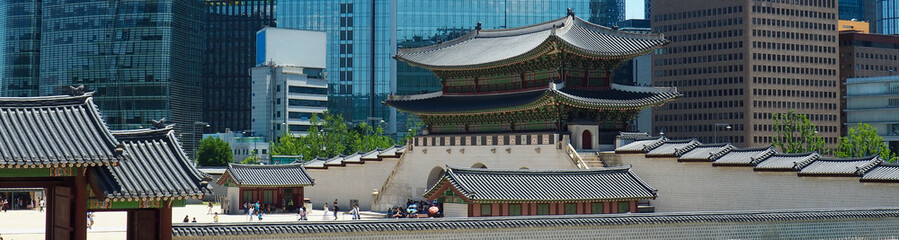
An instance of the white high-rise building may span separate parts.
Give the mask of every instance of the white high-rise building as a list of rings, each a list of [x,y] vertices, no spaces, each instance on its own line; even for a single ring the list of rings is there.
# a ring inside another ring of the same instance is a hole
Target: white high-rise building
[[[281,134],[288,132],[295,135],[305,134],[309,127],[312,115],[324,112],[328,106],[328,87],[325,70],[326,62],[326,36],[325,32],[285,29],[267,27],[257,32],[257,67],[251,68],[252,82],[252,116],[251,125],[256,137],[264,137],[268,142],[280,138]]]

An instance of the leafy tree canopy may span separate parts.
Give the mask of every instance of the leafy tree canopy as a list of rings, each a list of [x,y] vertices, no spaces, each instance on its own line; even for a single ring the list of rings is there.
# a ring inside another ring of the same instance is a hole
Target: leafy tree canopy
[[[840,138],[837,148],[835,150],[835,156],[840,157],[862,157],[874,155],[879,155],[884,161],[894,162],[897,158],[895,154],[891,152],[888,146],[880,135],[877,134],[877,129],[866,123],[859,123],[856,127],[850,128],[847,136]]]
[[[197,162],[199,166],[226,166],[233,160],[233,154],[228,143],[217,137],[211,137],[209,138],[205,138],[201,140],[197,153]]]
[[[258,158],[256,150],[252,150],[251,153],[252,154],[240,162],[242,164],[259,164],[259,158]]]
[[[296,137],[284,133],[277,143],[272,143],[271,154],[276,155],[301,155],[304,162],[316,158],[331,158],[342,154],[346,155],[358,152],[367,152],[376,149],[389,148],[395,144],[394,140],[384,134],[384,130],[381,126],[374,127],[366,123],[359,124],[355,126],[348,125],[341,115],[333,114],[326,111],[322,114],[314,114],[310,120],[311,126],[308,130],[308,135]]]
[[[798,114],[791,110],[788,113],[774,114],[774,140],[773,145],[785,153],[803,153],[816,151],[823,154],[825,144],[823,139],[816,131],[817,127],[811,123],[807,116],[803,114]]]

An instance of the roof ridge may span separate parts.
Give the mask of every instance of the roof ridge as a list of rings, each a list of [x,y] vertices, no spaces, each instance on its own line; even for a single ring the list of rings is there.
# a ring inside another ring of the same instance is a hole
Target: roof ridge
[[[817,160],[819,161],[840,162],[864,161],[868,161],[876,159],[879,155],[869,155],[871,156],[859,157],[848,158],[830,157],[822,157]]]
[[[0,108],[15,107],[43,107],[47,108],[60,106],[85,104],[91,97],[92,99],[93,92],[88,92],[77,96],[65,95],[42,96],[30,97],[0,97]]]
[[[624,171],[632,169],[628,166],[606,167],[602,168],[580,169],[497,169],[477,168],[473,168],[457,167],[447,166],[448,170],[467,172],[497,173],[510,173],[521,174],[525,173],[534,174],[571,174],[580,173],[603,172],[607,172]]]

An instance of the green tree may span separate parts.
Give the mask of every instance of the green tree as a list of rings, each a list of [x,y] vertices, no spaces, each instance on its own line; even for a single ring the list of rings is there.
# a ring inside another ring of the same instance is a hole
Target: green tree
[[[232,162],[233,154],[228,143],[217,137],[212,137],[208,138],[201,139],[197,154],[197,162],[199,166],[227,166],[228,163]]]
[[[810,122],[806,115],[802,114],[798,114],[791,110],[788,113],[774,114],[774,140],[772,144],[776,147],[781,149],[783,153],[800,153],[816,151],[823,153],[824,149],[824,139],[816,132],[816,126]]]
[[[252,150],[251,153],[252,154],[240,162],[242,164],[259,164],[259,158],[258,158],[256,150]]]
[[[848,135],[839,139],[839,143],[834,152],[836,157],[862,157],[874,155],[879,155],[884,161],[894,162],[897,158],[895,154],[891,152],[888,146],[880,135],[877,134],[877,129],[866,123],[858,123],[857,127],[850,128]]]
[[[350,127],[341,116],[325,112],[321,114],[314,114],[310,120],[311,125],[306,136],[295,137],[288,134],[283,134],[277,143],[272,143],[272,155],[301,155],[304,162],[316,158],[327,158],[359,152],[366,152],[378,148],[387,148],[393,146],[394,142],[390,137],[384,135],[384,131],[382,127],[375,128],[365,123]]]

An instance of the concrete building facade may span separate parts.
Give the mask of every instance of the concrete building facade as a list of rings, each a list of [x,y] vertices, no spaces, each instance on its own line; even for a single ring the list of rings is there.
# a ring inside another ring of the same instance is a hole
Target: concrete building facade
[[[227,132],[210,134],[204,134],[203,138],[217,137],[228,143],[231,148],[233,156],[233,162],[237,163],[253,155],[254,150],[260,162],[266,163],[270,163],[270,156],[269,149],[270,143],[261,137],[256,137],[252,136],[251,132],[232,132],[226,129]]]
[[[840,129],[839,108],[839,89],[837,37],[837,1],[792,1],[788,2],[751,0],[733,1],[698,1],[653,1],[652,31],[663,33],[672,43],[656,51],[653,57],[653,84],[657,86],[677,86],[684,97],[670,104],[653,109],[653,133],[663,132],[667,136],[678,138],[695,137],[706,142],[730,142],[738,146],[763,146],[773,142],[773,114],[791,110],[808,116],[828,145],[836,144]]]
[[[846,80],[846,108],[843,110],[847,118],[843,126],[848,129],[856,126],[860,123],[867,123],[876,128],[879,135],[889,144],[891,151],[896,152],[899,148],[899,76],[884,76],[880,77],[852,78]]]
[[[288,132],[295,135],[304,134],[309,129],[311,116],[327,111],[328,102],[328,85],[325,72],[327,50],[325,47],[327,35],[323,32],[270,28],[265,28],[257,33],[257,67],[251,68],[252,82],[252,107],[251,126],[255,135],[263,138],[267,141],[275,141],[284,133]],[[302,41],[300,46],[295,44]]]
[[[853,32],[848,31],[840,33],[840,69],[841,91],[841,122],[844,123],[841,131],[843,136],[848,132],[848,128],[856,124],[846,125],[850,122],[847,118],[847,88],[847,79],[854,78],[862,78],[882,76],[890,76],[899,70],[899,36],[875,34],[868,34],[860,32]],[[883,91],[889,91],[887,88]]]

